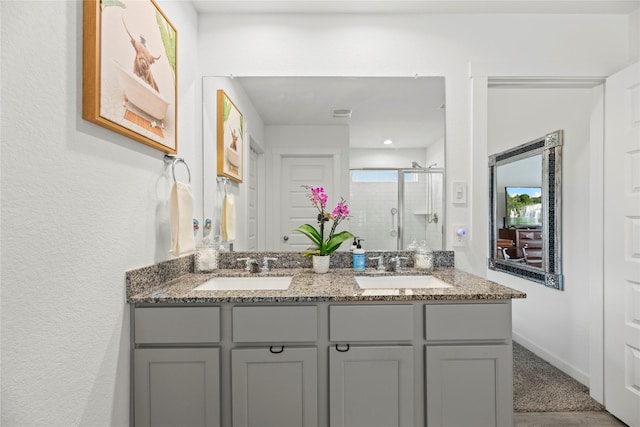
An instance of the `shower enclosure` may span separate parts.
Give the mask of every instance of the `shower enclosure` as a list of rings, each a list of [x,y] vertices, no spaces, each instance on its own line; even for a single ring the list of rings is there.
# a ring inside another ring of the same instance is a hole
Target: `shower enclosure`
[[[351,213],[349,229],[354,235],[363,239],[363,247],[370,250],[397,250],[406,249],[414,242],[419,243],[424,240],[428,248],[435,250],[444,250],[443,232],[444,228],[444,196],[443,187],[444,169],[432,168],[423,168],[414,162],[414,167],[409,169],[351,169],[350,174],[350,192],[349,205]]]

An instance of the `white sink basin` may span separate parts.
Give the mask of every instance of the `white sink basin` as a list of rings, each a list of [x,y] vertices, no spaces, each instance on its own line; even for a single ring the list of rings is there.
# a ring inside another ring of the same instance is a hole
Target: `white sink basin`
[[[282,290],[287,289],[290,285],[292,280],[291,276],[278,277],[270,276],[268,277],[216,277],[193,289],[197,291],[249,290]]]
[[[384,289],[407,288],[451,288],[453,286],[445,282],[430,275],[416,275],[414,276],[356,276],[355,278],[359,287],[363,289]]]

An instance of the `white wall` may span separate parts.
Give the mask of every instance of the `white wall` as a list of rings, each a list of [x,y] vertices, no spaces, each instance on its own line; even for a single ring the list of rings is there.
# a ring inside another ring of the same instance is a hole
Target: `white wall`
[[[376,149],[362,149],[354,148],[349,150],[350,153],[349,164],[350,169],[367,168],[412,168],[412,161],[417,161],[421,166],[428,167],[426,152],[425,148],[407,149],[386,149],[382,148]]]
[[[129,426],[129,308],[125,300],[125,270],[169,259],[168,198],[170,182],[163,166],[163,153],[82,120],[82,1],[1,2],[2,72],[1,246],[2,326],[2,426]],[[179,114],[178,151],[191,168],[195,195],[201,193],[200,140],[201,93],[196,49],[197,18],[189,2],[161,1],[157,2],[177,28],[179,36]]]
[[[592,109],[592,89],[509,89],[500,88],[489,90],[488,129],[488,149],[491,155],[559,129],[564,129],[564,142],[562,156],[562,256],[565,291],[560,291],[549,288],[499,272],[489,271],[488,278],[528,293],[525,300],[513,300],[513,329],[515,338],[583,382],[588,383],[589,373],[589,333],[590,305],[589,272],[587,268],[589,258],[590,218],[589,206],[590,194],[589,186],[590,172],[590,121]]]

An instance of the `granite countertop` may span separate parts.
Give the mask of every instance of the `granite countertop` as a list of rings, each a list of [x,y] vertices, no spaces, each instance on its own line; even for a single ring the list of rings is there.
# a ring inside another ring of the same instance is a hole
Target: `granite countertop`
[[[128,303],[221,303],[226,302],[237,303],[260,302],[308,302],[331,301],[339,302],[360,301],[412,301],[435,300],[498,300],[527,297],[524,293],[451,267],[435,269],[431,275],[454,286],[447,288],[411,289],[360,289],[355,280],[356,275],[382,276],[387,275],[425,275],[424,271],[411,268],[396,273],[378,272],[374,269],[368,269],[364,272],[356,272],[349,268],[332,268],[327,274],[317,274],[308,268],[277,268],[266,274],[252,274],[240,269],[221,269],[211,273],[187,273],[161,284],[155,284],[140,292],[128,289]],[[214,277],[230,277],[252,276],[293,276],[289,289],[283,290],[202,291],[193,289]]]

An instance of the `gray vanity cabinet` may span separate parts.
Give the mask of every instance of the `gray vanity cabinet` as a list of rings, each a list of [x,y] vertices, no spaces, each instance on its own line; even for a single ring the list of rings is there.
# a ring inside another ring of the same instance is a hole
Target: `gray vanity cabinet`
[[[414,427],[414,399],[413,346],[350,346],[348,350],[339,346],[331,348],[329,359],[329,393],[330,423],[331,427],[352,427],[357,426],[378,427]]]
[[[140,304],[133,307],[133,414],[136,426],[275,427],[295,426],[312,427],[509,427],[513,425],[512,396],[511,300],[446,300],[442,301],[378,301],[262,304],[177,305]]]
[[[446,304],[427,304],[425,308],[426,362],[426,412],[427,426],[450,427],[509,427],[513,426],[511,315],[510,300],[498,303]]]
[[[318,338],[318,307],[314,305],[303,305],[299,306],[236,306],[232,308],[232,332],[234,347],[231,351],[231,387],[232,423],[233,427],[280,427],[287,426],[316,427],[318,423],[318,367],[316,342]]]
[[[133,388],[134,418],[136,427],[155,426],[191,426],[220,427],[220,350],[217,346],[220,340],[220,316],[218,307],[164,307],[139,307],[134,309],[132,322],[134,343],[133,360]]]
[[[231,353],[232,373],[232,422],[234,427],[276,427],[289,426],[314,427],[318,425],[317,401],[318,397],[318,379],[317,351],[315,347],[281,347],[277,348],[251,348],[233,349]]]
[[[215,427],[220,426],[219,399],[219,348],[146,348],[134,350],[135,416],[135,426],[192,426]]]
[[[329,407],[331,427],[349,427],[356,426],[405,427],[414,426],[414,390],[415,386],[414,369],[414,347],[412,343],[414,339],[414,306],[407,304],[386,304],[382,305],[332,305],[329,312],[330,340],[333,344],[329,356]]]

